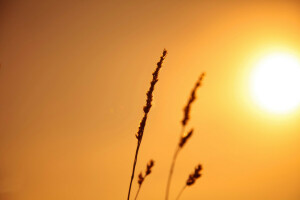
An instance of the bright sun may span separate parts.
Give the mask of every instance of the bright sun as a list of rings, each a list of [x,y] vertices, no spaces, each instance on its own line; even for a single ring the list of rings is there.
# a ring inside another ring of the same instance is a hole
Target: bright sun
[[[274,53],[265,57],[259,61],[251,76],[251,92],[253,97],[261,107],[271,112],[276,113],[285,113],[293,111],[300,103],[300,63],[298,59],[294,56],[290,54],[284,53]]]

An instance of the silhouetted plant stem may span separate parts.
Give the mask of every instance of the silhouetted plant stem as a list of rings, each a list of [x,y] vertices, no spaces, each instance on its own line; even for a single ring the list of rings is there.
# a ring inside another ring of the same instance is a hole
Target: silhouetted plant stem
[[[187,186],[188,185],[184,185],[183,187],[176,198],[176,200],[179,200],[180,197]]]
[[[195,168],[193,173],[190,174],[187,180],[185,185],[184,186],[181,190],[176,198],[176,200],[178,200],[183,192],[187,186],[191,186],[195,183],[197,179],[201,177],[202,173],[201,175],[200,172],[202,169],[202,165],[198,164]]]
[[[139,150],[143,136],[144,131],[147,119],[148,114],[152,106],[153,93],[156,82],[157,84],[159,71],[162,66],[162,65],[167,53],[167,52],[164,48],[163,52],[162,56],[161,56],[159,61],[155,70],[152,74],[153,78],[151,82],[150,83],[150,87],[147,93],[145,94],[147,95],[146,104],[143,109],[144,113],[144,115],[141,121],[139,126],[138,131],[135,135],[138,141],[136,151],[134,160],[133,165],[132,174],[131,176],[129,188],[127,200],[130,200],[130,195],[132,184],[133,178],[134,180],[134,175],[137,161],[138,155]]]
[[[182,127],[179,143],[174,153],[170,169],[167,184],[166,191],[165,200],[168,200],[169,199],[169,195],[170,187],[174,169],[175,167],[177,157],[181,149],[183,148],[187,141],[191,136],[193,132],[193,129],[191,129],[188,133],[184,135],[184,132],[185,128],[187,125],[190,118],[190,112],[192,103],[195,101],[196,97],[196,93],[197,89],[201,86],[202,81],[205,75],[205,73],[202,73],[196,83],[193,89],[186,105],[184,108],[184,116],[182,122],[181,120]]]
[[[177,157],[180,150],[180,149],[177,145],[175,152],[173,156],[172,163],[170,169],[167,183],[166,194],[165,199],[168,200],[169,196],[169,193],[171,182],[174,169]]]
[[[135,197],[135,200],[137,200],[137,198],[141,188],[141,186],[139,186],[138,190]]]
[[[134,176],[136,166],[138,155],[139,150],[141,142],[142,141],[138,141],[138,142],[137,146],[134,160],[132,173],[130,183],[128,194],[128,198],[127,199],[129,200],[130,199],[130,195],[132,184],[132,183]]]
[[[139,187],[135,197],[135,200],[137,199],[139,193],[143,183],[147,176],[151,174],[153,166],[154,166],[154,161],[151,159],[147,164],[146,171],[145,169],[145,174],[144,176],[142,172],[141,172],[138,177],[138,181]]]
[[[171,165],[169,172],[168,181],[167,180],[166,194],[165,199],[168,200],[169,196],[169,194],[171,183],[172,178],[175,166],[176,160],[181,148],[179,145],[177,145],[174,153]],[[184,131],[184,127],[182,127],[182,129],[180,133],[180,138],[181,138]]]

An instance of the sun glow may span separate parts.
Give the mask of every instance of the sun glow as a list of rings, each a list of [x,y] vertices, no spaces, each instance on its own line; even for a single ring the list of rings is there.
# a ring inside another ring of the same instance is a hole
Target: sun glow
[[[290,54],[284,53],[274,53],[265,57],[259,61],[251,76],[251,93],[255,101],[263,108],[273,113],[285,113],[293,111],[299,105],[300,101],[300,63],[297,57]]]

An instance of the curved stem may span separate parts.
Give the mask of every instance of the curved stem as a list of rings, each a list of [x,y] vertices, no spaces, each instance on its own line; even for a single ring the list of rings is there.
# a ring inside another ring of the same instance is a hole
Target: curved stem
[[[179,199],[181,195],[185,189],[187,185],[185,184],[183,188],[181,190],[176,198],[176,200],[180,200]]]
[[[180,150],[180,148],[178,145],[173,156],[173,158],[171,166],[169,173],[167,185],[166,192],[165,200],[168,200],[169,196],[169,193],[171,182],[174,169],[177,157]]]
[[[172,162],[169,173],[167,184],[166,191],[165,200],[168,200],[169,198],[169,193],[172,177],[176,161],[178,154],[181,148],[179,148],[181,147],[177,145],[176,149],[174,153]],[[184,131],[184,129],[186,127],[183,126],[180,133],[180,140],[182,135]]]
[[[135,155],[133,166],[131,178],[129,189],[128,194],[127,200],[131,199],[130,198],[130,195],[132,183],[134,177],[135,169],[137,161],[138,154],[141,142],[141,140],[138,140],[138,142]]]
[[[136,194],[135,199],[136,200],[137,200],[137,198],[141,188],[141,185],[140,185]]]

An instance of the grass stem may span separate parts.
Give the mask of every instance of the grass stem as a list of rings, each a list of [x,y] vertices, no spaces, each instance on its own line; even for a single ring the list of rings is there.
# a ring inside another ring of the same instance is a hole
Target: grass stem
[[[180,200],[179,199],[185,189],[187,185],[185,184],[181,190],[176,198],[176,200]]]
[[[136,194],[135,199],[136,200],[137,200],[137,198],[141,188],[141,185],[140,185]]]
[[[176,145],[176,148],[173,156],[172,163],[170,169],[167,183],[166,192],[165,200],[168,200],[169,198],[169,194],[171,183],[172,178],[176,162],[177,158],[178,155],[181,149],[182,148],[178,145]],[[182,129],[180,133],[180,138],[181,138],[184,131],[184,127],[182,127]]]
[[[150,87],[147,93],[146,94],[147,98],[146,101],[146,105],[143,107],[144,115],[141,121],[139,126],[138,131],[136,134],[136,137],[138,141],[134,159],[132,173],[131,177],[130,182],[128,193],[127,200],[130,200],[130,195],[132,184],[134,177],[135,171],[138,155],[139,150],[143,136],[148,114],[152,106],[153,95],[154,89],[155,86],[158,81],[158,76],[164,60],[167,54],[167,51],[164,49],[161,57],[160,58],[159,62],[157,62],[157,66],[155,70],[152,74],[153,77],[151,82],[150,83]]]

